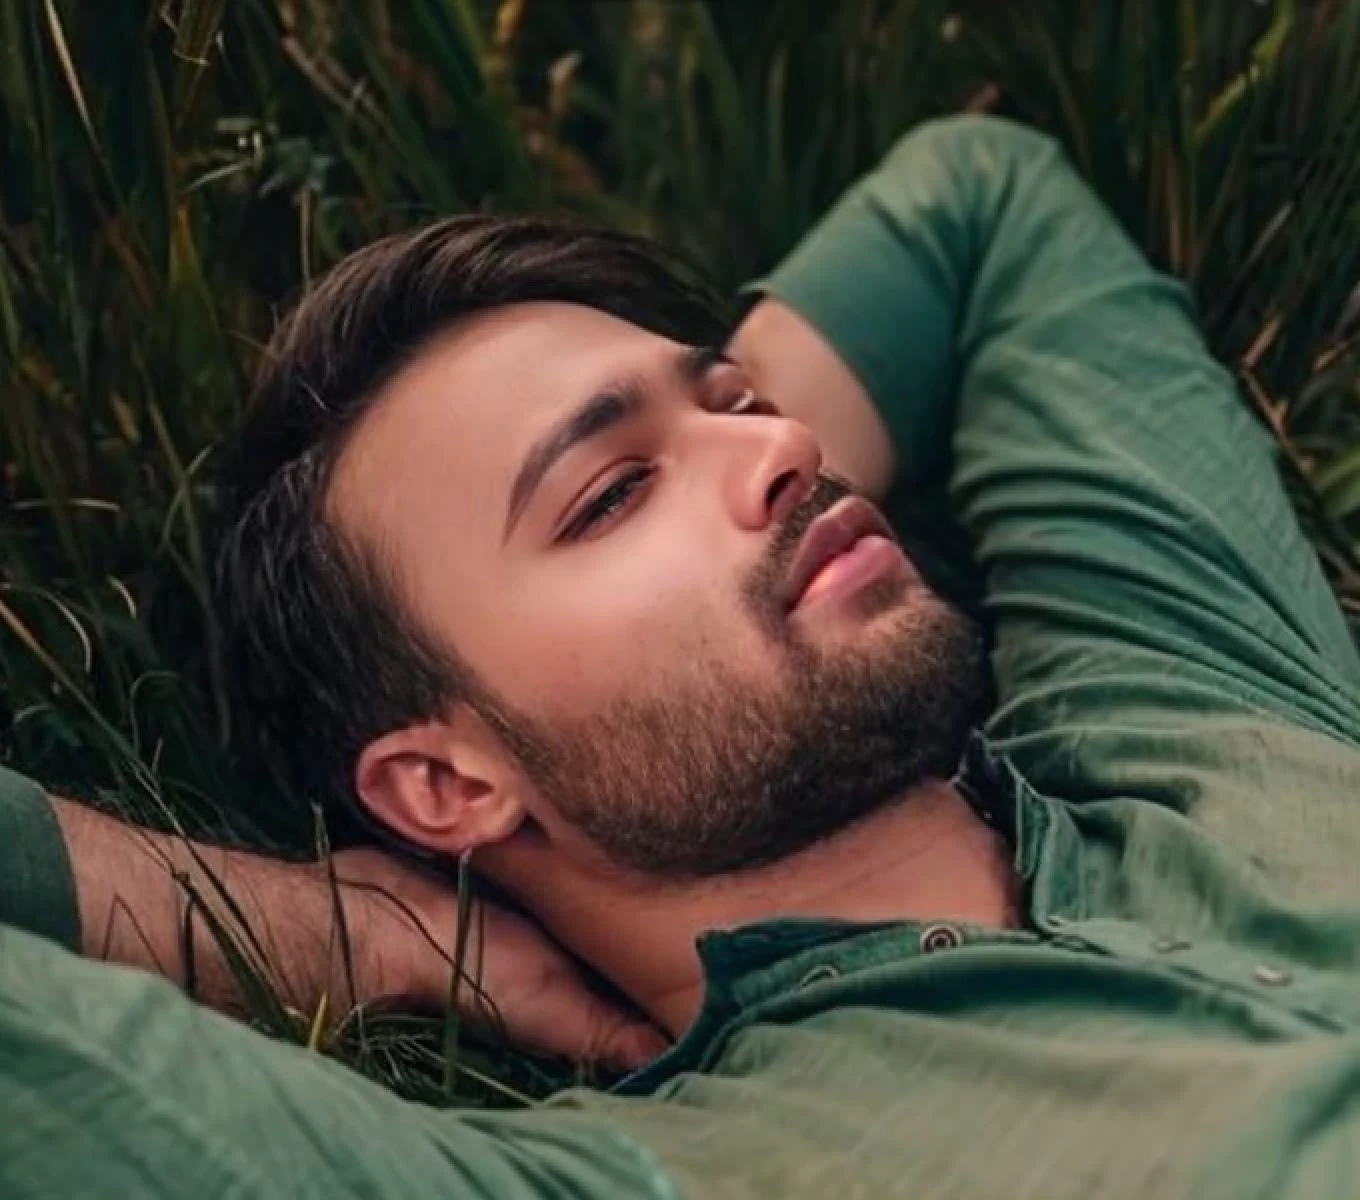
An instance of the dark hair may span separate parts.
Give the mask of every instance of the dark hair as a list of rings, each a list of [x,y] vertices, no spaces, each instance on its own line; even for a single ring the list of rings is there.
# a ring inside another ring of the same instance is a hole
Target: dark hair
[[[720,306],[650,241],[556,217],[460,216],[368,245],[332,269],[279,327],[266,351],[243,426],[229,448],[223,476],[223,528],[215,575],[215,599],[222,637],[221,654],[243,747],[354,834],[353,771],[358,754],[376,736],[430,716],[466,693],[468,680],[455,652],[428,635],[411,617],[388,568],[374,551],[346,537],[327,519],[326,498],[331,474],[350,434],[381,387],[441,331],[468,315],[522,302],[557,301],[592,307],[678,341],[701,344],[722,338]]]

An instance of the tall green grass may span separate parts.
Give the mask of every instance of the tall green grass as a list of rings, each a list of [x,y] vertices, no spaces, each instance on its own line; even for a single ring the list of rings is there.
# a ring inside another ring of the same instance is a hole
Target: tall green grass
[[[1194,284],[1213,348],[1241,378],[1244,398],[1281,439],[1299,512],[1348,611],[1360,614],[1360,20],[1352,0],[956,0],[400,0],[0,0],[0,669],[7,713],[0,756],[51,785],[147,819],[303,851],[315,843],[312,813],[236,770],[207,597],[213,447],[237,419],[255,359],[282,307],[333,261],[370,238],[455,210],[559,207],[658,235],[729,288],[769,266],[902,131],[928,116],[970,108],[1012,114],[1050,129],[1152,258]],[[438,1035],[351,1021],[332,1047],[393,1084],[423,1095],[443,1056]],[[494,1053],[483,1065],[493,1076],[509,1063]]]

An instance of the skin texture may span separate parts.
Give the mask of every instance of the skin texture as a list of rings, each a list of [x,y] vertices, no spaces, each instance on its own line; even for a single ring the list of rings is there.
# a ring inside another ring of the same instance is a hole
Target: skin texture
[[[867,587],[784,612],[775,598],[800,533],[846,489],[825,471],[817,433],[781,411],[744,367],[719,362],[697,378],[683,369],[685,348],[599,312],[564,304],[507,307],[466,322],[436,341],[385,388],[345,448],[328,497],[331,520],[389,569],[413,616],[460,656],[479,684],[469,701],[370,743],[356,767],[357,790],[373,814],[409,839],[449,855],[474,852],[474,865],[674,1033],[692,1017],[699,993],[692,938],[703,928],[783,913],[870,918],[921,915],[1005,921],[1012,887],[1001,848],[943,778],[981,697],[983,662],[975,630],[926,588],[900,552]],[[603,391],[641,396],[635,414],[573,448],[548,471],[513,523],[505,516],[515,477],[530,448],[582,401]],[[867,453],[881,429],[863,425],[837,442],[838,465],[864,486],[882,487],[892,459]],[[824,346],[806,342],[810,380],[844,388],[847,371]],[[583,515],[608,492],[610,500],[587,528]]]

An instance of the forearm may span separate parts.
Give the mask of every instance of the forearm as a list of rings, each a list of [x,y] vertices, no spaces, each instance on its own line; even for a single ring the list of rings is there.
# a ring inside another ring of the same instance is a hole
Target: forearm
[[[238,1014],[249,1007],[242,978],[254,974],[286,1006],[311,1017],[323,1002],[331,1015],[342,1015],[358,1001],[394,990],[380,975],[375,947],[411,937],[409,924],[396,905],[364,889],[361,904],[353,886],[337,881],[324,863],[289,863],[135,828],[79,804],[54,798],[52,803],[67,846],[79,904],[81,947],[85,955],[153,971],[186,987],[202,1002]]]

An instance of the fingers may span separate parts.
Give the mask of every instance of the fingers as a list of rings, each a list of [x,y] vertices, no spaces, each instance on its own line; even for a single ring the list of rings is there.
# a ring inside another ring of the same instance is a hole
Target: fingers
[[[629,1012],[592,991],[579,978],[558,976],[554,985],[531,998],[525,997],[508,1009],[501,1009],[501,1016],[512,1039],[533,1050],[618,1071],[633,1071],[658,1057],[670,1045],[665,1035],[647,1020]]]
[[[585,1060],[616,1071],[630,1071],[638,1069],[655,1059],[668,1048],[669,1042],[659,1030],[648,1022],[620,1012],[600,1001],[603,1011],[596,1021],[596,1032],[586,1051]]]

